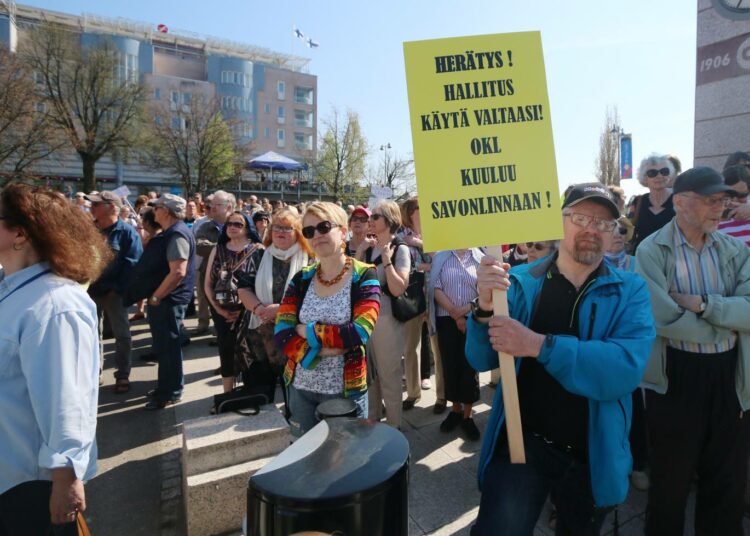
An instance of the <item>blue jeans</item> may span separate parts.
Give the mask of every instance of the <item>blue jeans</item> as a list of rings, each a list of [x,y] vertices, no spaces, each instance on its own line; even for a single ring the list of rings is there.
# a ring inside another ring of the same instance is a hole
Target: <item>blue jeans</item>
[[[162,402],[181,398],[183,387],[183,357],[180,333],[187,305],[174,305],[167,302],[163,302],[158,305],[148,305],[147,314],[152,337],[153,348],[158,358],[158,376],[155,400]]]
[[[528,434],[523,434],[527,459],[526,464],[510,464],[507,440],[500,438],[493,456],[485,472],[479,512],[475,525],[471,528],[471,536],[532,536],[546,499],[553,487],[557,512],[556,536],[595,536],[599,534],[606,515],[613,508],[596,508],[593,500],[588,462]]]
[[[328,400],[343,398],[343,394],[323,394],[294,388],[293,385],[288,385],[288,404],[291,415],[289,421],[291,434],[296,438],[300,437],[320,422],[316,415],[316,409],[319,404]],[[357,418],[367,418],[368,410],[368,400],[367,391],[355,397],[356,398],[349,398],[357,404]]]

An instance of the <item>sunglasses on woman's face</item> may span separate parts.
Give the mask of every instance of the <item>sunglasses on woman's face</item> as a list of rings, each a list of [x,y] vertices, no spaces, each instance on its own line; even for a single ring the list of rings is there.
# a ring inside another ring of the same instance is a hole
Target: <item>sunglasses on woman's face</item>
[[[650,178],[654,178],[658,175],[660,174],[663,176],[669,176],[670,172],[669,168],[665,167],[658,170],[654,169],[650,169],[646,171],[646,176]]]
[[[386,219],[384,215],[376,213],[373,213],[371,217],[371,218],[373,221],[377,221],[381,218]]]
[[[528,242],[527,244],[526,242],[527,249],[534,249],[537,251],[543,251],[549,248],[550,247],[546,244],[538,242]]]
[[[369,219],[367,216],[352,216],[352,222],[366,223]]]
[[[245,227],[245,225],[243,222],[233,221],[228,221],[226,224],[227,227],[238,228],[236,229],[241,229]]]
[[[320,235],[324,235],[329,233],[334,227],[340,227],[340,225],[331,223],[330,221],[322,221],[314,226],[307,226],[302,228],[302,235],[307,239],[312,239],[314,235],[316,230],[317,230]]]

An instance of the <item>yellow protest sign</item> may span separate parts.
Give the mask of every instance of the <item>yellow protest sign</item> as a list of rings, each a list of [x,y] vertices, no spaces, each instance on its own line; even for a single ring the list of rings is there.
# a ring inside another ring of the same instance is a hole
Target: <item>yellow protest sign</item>
[[[541,37],[538,31],[429,40],[403,43],[415,163],[424,245],[426,251],[556,239],[563,236],[559,194]]]

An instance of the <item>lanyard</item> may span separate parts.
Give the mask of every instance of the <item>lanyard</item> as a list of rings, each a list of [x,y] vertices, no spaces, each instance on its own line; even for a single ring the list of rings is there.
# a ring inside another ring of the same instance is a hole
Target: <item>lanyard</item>
[[[0,300],[0,304],[1,303],[11,296],[15,292],[39,278],[51,272],[51,270],[47,269],[31,277],[20,284]]]

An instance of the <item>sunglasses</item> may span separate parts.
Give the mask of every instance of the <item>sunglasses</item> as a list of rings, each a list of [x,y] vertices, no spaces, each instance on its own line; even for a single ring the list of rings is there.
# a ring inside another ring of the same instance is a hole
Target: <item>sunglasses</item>
[[[650,178],[654,178],[658,175],[660,174],[663,176],[669,176],[670,172],[669,168],[665,167],[658,170],[654,169],[650,169],[646,172],[646,176]]]
[[[240,229],[245,227],[245,224],[242,222],[232,221],[228,221],[226,224],[227,227],[231,227]]]
[[[331,223],[330,221],[322,221],[314,226],[307,226],[302,228],[302,235],[307,239],[312,239],[314,235],[316,230],[317,230],[320,235],[324,235],[329,233],[333,227],[341,227],[340,225]]]
[[[377,221],[381,218],[388,220],[387,219],[384,215],[376,213],[373,213],[371,217],[373,221]]]
[[[273,225],[272,227],[272,231],[274,232],[286,234],[294,231],[295,230],[291,227],[279,225]]]
[[[533,249],[537,251],[543,251],[550,248],[548,247],[551,247],[544,243],[536,242],[528,242],[526,243],[527,249]]]
[[[370,219],[366,216],[352,216],[352,222],[356,222],[365,223]]]

